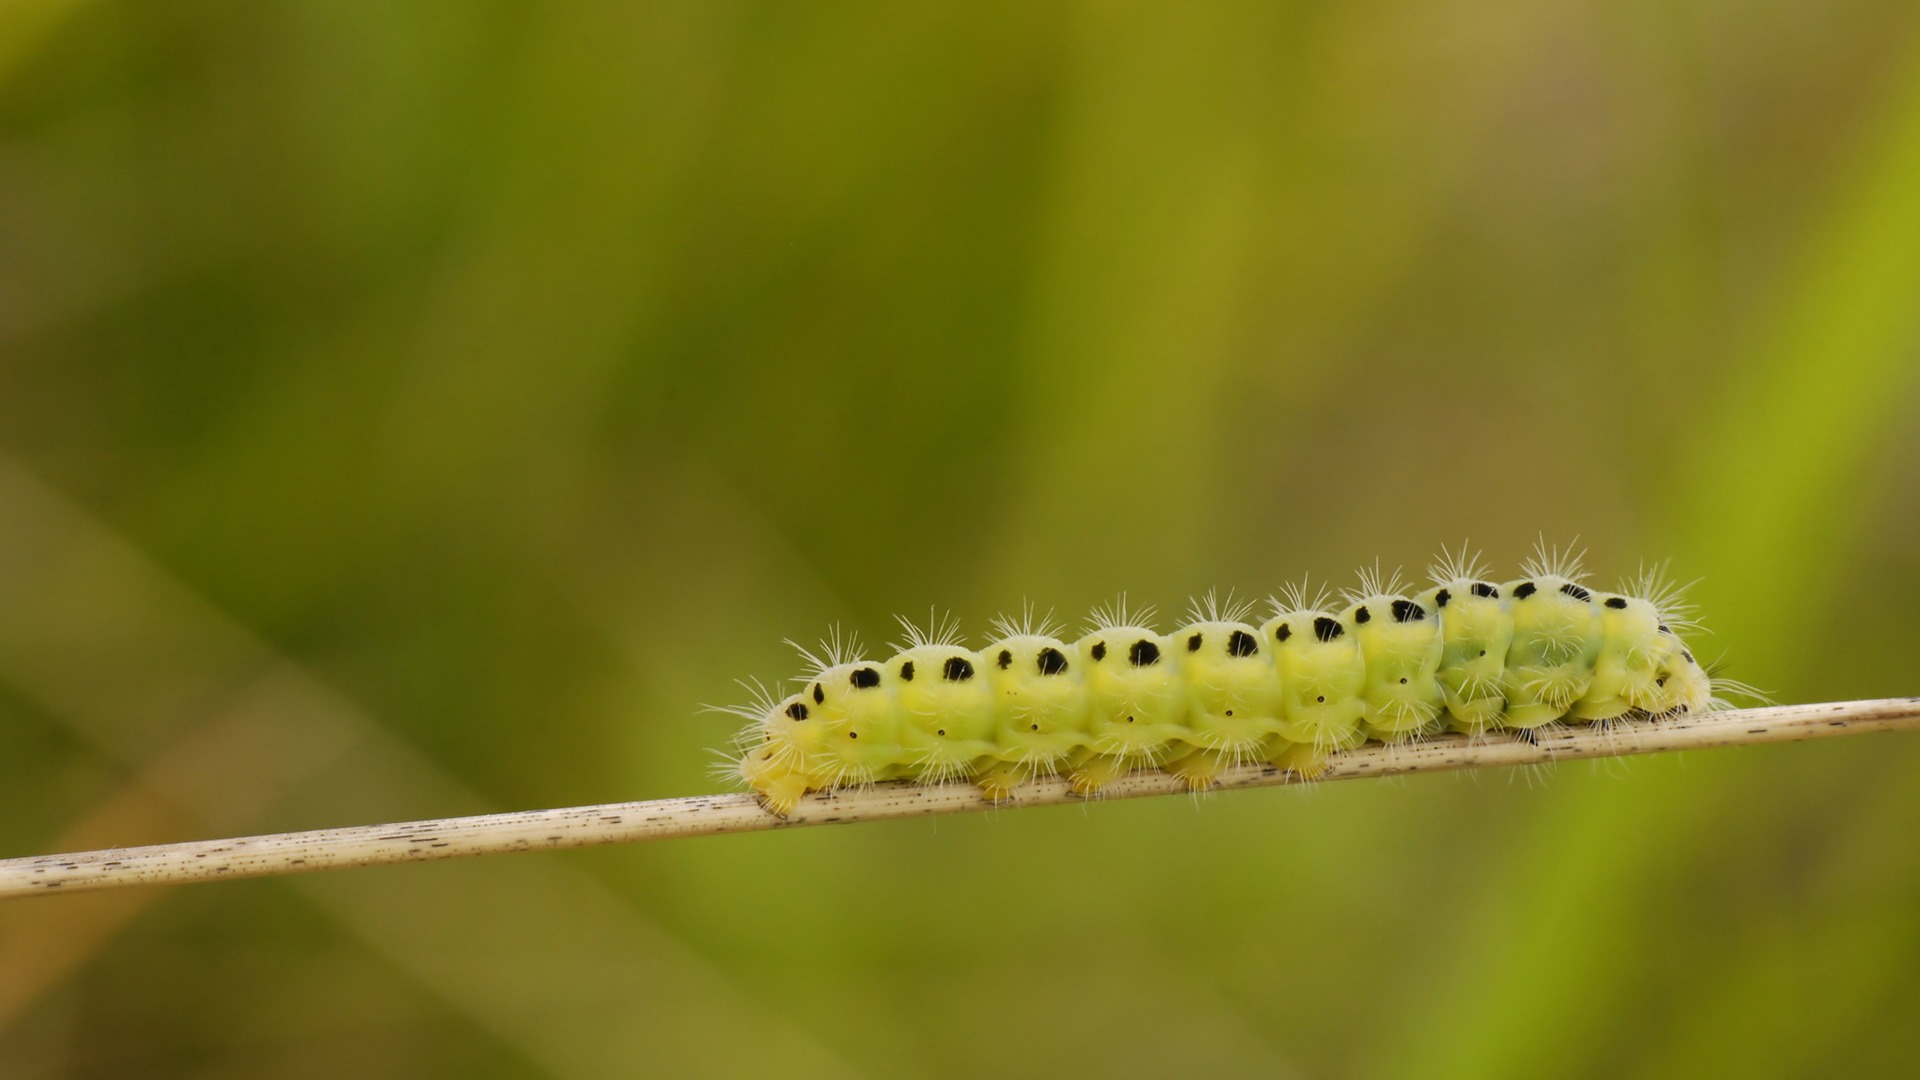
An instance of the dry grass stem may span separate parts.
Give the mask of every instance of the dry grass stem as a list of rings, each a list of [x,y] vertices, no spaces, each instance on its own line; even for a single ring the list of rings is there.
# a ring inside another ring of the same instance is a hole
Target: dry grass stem
[[[0,860],[0,896],[290,874],[318,870],[679,837],[853,822],[988,809],[1082,802],[1059,777],[1025,784],[996,805],[969,785],[922,786],[901,782],[808,797],[787,817],[773,816],[749,794],[724,794],[308,831]],[[1449,735],[1412,744],[1368,745],[1334,756],[1318,782],[1801,740],[1920,728],[1920,697],[1747,709],[1671,719],[1560,728],[1529,742],[1508,734],[1475,740]],[[1183,792],[1182,780],[1160,772],[1137,772],[1114,782],[1099,798],[1127,798]],[[1299,776],[1256,764],[1226,771],[1217,787],[1231,789],[1302,783]]]

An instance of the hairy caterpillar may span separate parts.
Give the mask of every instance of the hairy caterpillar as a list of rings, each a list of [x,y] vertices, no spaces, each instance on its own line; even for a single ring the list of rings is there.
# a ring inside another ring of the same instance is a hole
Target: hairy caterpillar
[[[1476,557],[1443,555],[1426,590],[1409,596],[1395,575],[1364,572],[1338,608],[1301,585],[1284,591],[1269,619],[1255,625],[1248,605],[1203,601],[1172,634],[1153,629],[1151,611],[1129,614],[1123,603],[1094,613],[1090,630],[1069,643],[1047,619],[996,620],[996,641],[977,651],[962,647],[952,622],[907,628],[907,639],[891,660],[869,661],[836,635],[818,656],[801,649],[811,668],[800,691],[777,701],[762,689],[753,705],[729,710],[748,720],[722,770],[757,791],[771,810],[785,814],[803,794],[900,778],[928,784],[966,779],[996,800],[1028,777],[1065,774],[1075,792],[1091,794],[1132,769],[1161,768],[1201,791],[1228,765],[1261,761],[1311,777],[1324,770],[1329,754],[1372,740],[1397,743],[1448,730],[1479,736],[1503,729],[1526,733],[1559,721],[1595,723],[1631,715],[1653,717],[1721,708],[1715,684],[1676,632],[1696,625],[1675,590],[1650,573],[1612,593],[1586,587],[1578,555],[1542,549],[1511,582],[1488,581]]]

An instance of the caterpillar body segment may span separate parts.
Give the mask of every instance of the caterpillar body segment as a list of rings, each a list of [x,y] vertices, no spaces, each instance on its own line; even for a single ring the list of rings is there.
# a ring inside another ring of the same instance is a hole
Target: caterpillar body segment
[[[1376,592],[1351,604],[1342,615],[1342,622],[1353,627],[1364,663],[1366,682],[1363,694],[1362,730],[1370,737],[1388,742],[1404,740],[1438,728],[1445,702],[1436,676],[1444,653],[1439,621],[1428,608],[1407,597]]]
[[[1187,703],[1178,654],[1171,651],[1166,639],[1151,629],[1136,625],[1122,625],[1092,630],[1076,644],[1087,690],[1089,711],[1089,744],[1068,772],[1069,784],[1082,795],[1094,793],[1117,777],[1138,768],[1156,767],[1169,759],[1175,750],[1191,745],[1187,740]]]
[[[1006,635],[982,652],[996,716],[995,743],[999,751],[983,763],[977,781],[985,794],[996,800],[1005,797],[1015,785],[1033,777],[1061,772],[1066,763],[1083,757],[1091,742],[1088,701],[1083,667],[1072,660],[1076,648],[1050,635],[1024,632]]]
[[[975,776],[979,763],[994,760],[1000,751],[1001,705],[995,701],[990,680],[980,676],[981,655],[952,644],[923,644],[907,648],[887,664],[878,688],[891,686],[908,775],[932,782]]]
[[[1667,651],[1659,642],[1659,614],[1650,602],[1623,595],[1596,592],[1593,597],[1600,623],[1600,646],[1586,693],[1572,706],[1571,718],[1589,722],[1617,719],[1656,702],[1662,692],[1658,682]]]
[[[1506,661],[1504,683],[1506,706],[1502,726],[1525,730],[1539,727],[1561,718],[1587,693],[1601,646],[1602,623],[1587,589],[1565,576],[1550,573],[1509,582],[1502,590],[1511,598],[1508,609],[1514,629]]]
[[[1338,617],[1316,606],[1308,607],[1297,602],[1262,626],[1262,639],[1271,642],[1282,689],[1282,722],[1279,736],[1270,747],[1269,762],[1308,776],[1318,776],[1329,753],[1359,745],[1367,738],[1362,730],[1367,670],[1357,637],[1349,632]]]
[[[1454,575],[1415,597],[1415,602],[1436,615],[1441,637],[1441,659],[1436,674],[1449,727],[1465,734],[1480,735],[1502,724],[1505,714],[1505,667],[1513,636],[1513,622],[1499,587],[1466,575]]]
[[[863,786],[878,781],[913,775],[905,755],[895,689],[877,664],[861,661],[831,665],[814,676],[802,703],[810,702],[811,716],[795,721],[800,724],[815,723],[824,729],[816,738],[822,754],[814,769],[832,777],[832,787]]]
[[[1602,722],[1629,715],[1659,716],[1712,709],[1715,684],[1675,632],[1692,625],[1671,594],[1646,583],[1616,594],[1583,586],[1576,561],[1529,563],[1524,577],[1497,585],[1457,559],[1415,596],[1374,576],[1336,612],[1296,591],[1274,615],[1256,626],[1242,610],[1204,606],[1173,634],[1158,634],[1147,615],[1097,612],[1093,628],[1071,643],[1045,625],[1000,623],[998,640],[977,652],[958,644],[949,628],[909,632],[908,643],[885,662],[850,658],[848,650],[831,645],[795,694],[737,711],[753,717],[731,772],[784,814],[806,793],[892,780],[973,782],[995,800],[1035,776],[1063,775],[1075,791],[1090,795],[1131,770],[1161,767],[1200,791],[1237,763],[1264,762],[1311,777],[1325,769],[1328,756],[1370,739],[1397,742],[1448,729],[1477,736],[1508,728],[1523,732],[1557,721]]]
[[[1211,619],[1192,622],[1171,635],[1172,644],[1181,651],[1187,695],[1187,731],[1180,737],[1186,748],[1163,766],[1197,789],[1207,787],[1222,769],[1237,764],[1270,759],[1270,747],[1279,736],[1283,725],[1280,674],[1263,643],[1259,628],[1238,620]]]

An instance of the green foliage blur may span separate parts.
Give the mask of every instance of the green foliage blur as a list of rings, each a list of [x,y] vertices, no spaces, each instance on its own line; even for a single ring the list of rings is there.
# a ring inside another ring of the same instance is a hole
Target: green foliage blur
[[[830,623],[886,642],[894,614],[952,610],[973,630],[1026,599],[1072,618],[1115,593],[1176,610],[1211,587],[1260,596],[1305,573],[1343,584],[1360,562],[1422,570],[1441,545],[1470,539],[1510,571],[1538,538],[1581,541],[1604,581],[1669,558],[1709,624],[1696,649],[1786,702],[1920,693],[1920,8],[1902,0],[1767,3],[1311,4],[256,3],[20,0],[0,5],[0,856],[704,792],[742,679],[782,680]],[[48,899],[0,906],[0,1077],[37,1077],[1644,1076],[1910,1075],[1920,1051],[1920,738],[1888,736],[1615,763],[1036,810]]]

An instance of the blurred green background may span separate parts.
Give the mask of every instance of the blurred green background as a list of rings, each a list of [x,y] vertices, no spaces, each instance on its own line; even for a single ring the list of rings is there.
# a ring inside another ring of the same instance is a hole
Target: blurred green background
[[[892,614],[950,607],[972,630],[1026,598],[1074,616],[1119,591],[1166,609],[1214,586],[1260,595],[1305,572],[1342,582],[1361,561],[1421,569],[1442,543],[1470,538],[1510,570],[1538,536],[1582,539],[1604,580],[1668,557],[1706,611],[1701,651],[1786,702],[1920,693],[1920,10],[1904,0],[1713,3],[1036,5],[12,2],[0,3],[0,855],[705,792],[737,678],[792,675],[785,638],[814,639],[831,623],[888,640]],[[1852,1075],[1909,1072],[1920,1052],[1920,739],[1908,735],[1557,768],[923,820],[24,902],[0,907],[0,1076],[21,1077],[1235,1076]]]

